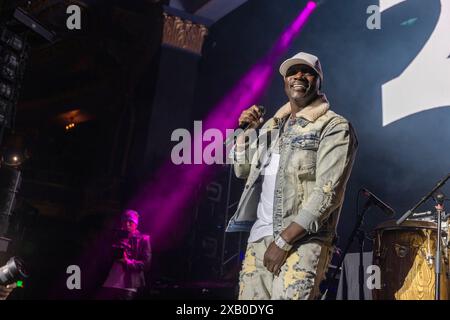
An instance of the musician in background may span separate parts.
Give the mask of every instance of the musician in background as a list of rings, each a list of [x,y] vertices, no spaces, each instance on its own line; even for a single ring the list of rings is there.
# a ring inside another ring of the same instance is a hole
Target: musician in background
[[[131,300],[135,298],[139,289],[145,287],[145,272],[149,269],[151,262],[151,245],[149,235],[143,234],[138,230],[139,220],[139,216],[137,212],[133,210],[125,210],[122,216],[122,230],[125,231],[125,236],[121,237],[117,242],[112,245],[116,256],[107,278],[103,285],[101,293],[97,298],[103,300]]]

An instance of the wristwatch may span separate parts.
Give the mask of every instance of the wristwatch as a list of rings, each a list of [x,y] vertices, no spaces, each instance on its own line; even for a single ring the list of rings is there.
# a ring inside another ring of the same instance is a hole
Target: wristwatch
[[[274,240],[276,246],[285,251],[287,251],[291,250],[292,247],[293,246],[288,243],[279,235],[275,238],[275,242]]]

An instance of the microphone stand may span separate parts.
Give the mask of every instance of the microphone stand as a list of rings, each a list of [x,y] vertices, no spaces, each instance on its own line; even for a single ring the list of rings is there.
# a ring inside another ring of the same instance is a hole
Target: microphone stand
[[[437,206],[436,204],[437,226],[436,251],[435,256],[435,300],[440,300],[440,286],[441,264],[441,250],[442,230],[441,230],[444,211],[443,201],[444,202],[446,197],[442,196],[443,197],[436,197]],[[396,224],[399,225],[405,221],[417,208],[427,200],[440,188],[445,184],[450,177],[450,172],[447,176],[440,180],[432,190],[426,195],[411,209],[406,212],[401,218],[396,221]]]
[[[358,229],[359,252],[359,267],[358,271],[359,275],[359,300],[365,300],[364,297],[364,273],[365,275],[364,264],[363,256],[364,250],[364,241],[366,237],[366,234],[364,230],[360,228],[361,229]]]
[[[396,221],[396,224],[399,225],[405,221],[417,208],[432,196],[434,192],[443,186],[450,177],[450,172],[448,175],[438,182],[434,188],[426,195],[411,209],[406,212],[401,218]]]
[[[346,255],[348,252],[354,240],[355,236],[358,236],[359,244],[359,270],[359,299],[362,300],[364,299],[364,270],[363,259],[364,241],[366,236],[365,232],[361,227],[363,223],[364,216],[367,211],[373,204],[373,203],[369,198],[366,202],[363,208],[362,212],[357,214],[357,219],[354,227],[348,241],[337,266],[330,278],[326,280],[326,286],[327,288],[321,299],[321,300],[325,300],[330,286],[332,282],[336,277],[338,273],[341,268]]]
[[[234,132],[228,136],[226,140],[225,140],[223,144],[226,148],[227,147],[232,143],[235,143],[234,139],[238,137],[241,134],[245,133],[250,127],[250,124],[248,124],[243,128],[237,128],[242,130],[238,136],[237,134],[236,136],[236,132]]]
[[[440,300],[440,286],[441,264],[441,247],[442,229],[441,229],[444,211],[444,204],[445,199],[436,199],[437,205],[435,205],[437,217],[437,239],[435,259],[435,300]]]

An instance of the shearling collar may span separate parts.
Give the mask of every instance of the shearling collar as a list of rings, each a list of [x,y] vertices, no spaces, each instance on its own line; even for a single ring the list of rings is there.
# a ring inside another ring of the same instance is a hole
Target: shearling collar
[[[329,103],[325,95],[326,94],[319,94],[318,98],[295,114],[297,118],[302,117],[310,122],[314,122],[321,116],[326,113],[329,109]],[[291,107],[289,102],[284,105],[275,113],[274,118],[281,119],[289,116],[291,112]]]

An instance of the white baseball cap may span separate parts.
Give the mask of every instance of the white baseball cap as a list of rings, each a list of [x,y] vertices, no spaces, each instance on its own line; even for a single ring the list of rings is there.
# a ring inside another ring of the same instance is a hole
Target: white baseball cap
[[[320,63],[319,58],[311,54],[303,52],[298,53],[292,57],[284,61],[280,66],[279,71],[282,76],[285,77],[286,73],[291,66],[299,64],[304,64],[309,66],[315,70],[318,74],[320,76],[321,82],[322,84],[323,80],[323,75],[322,68]]]

